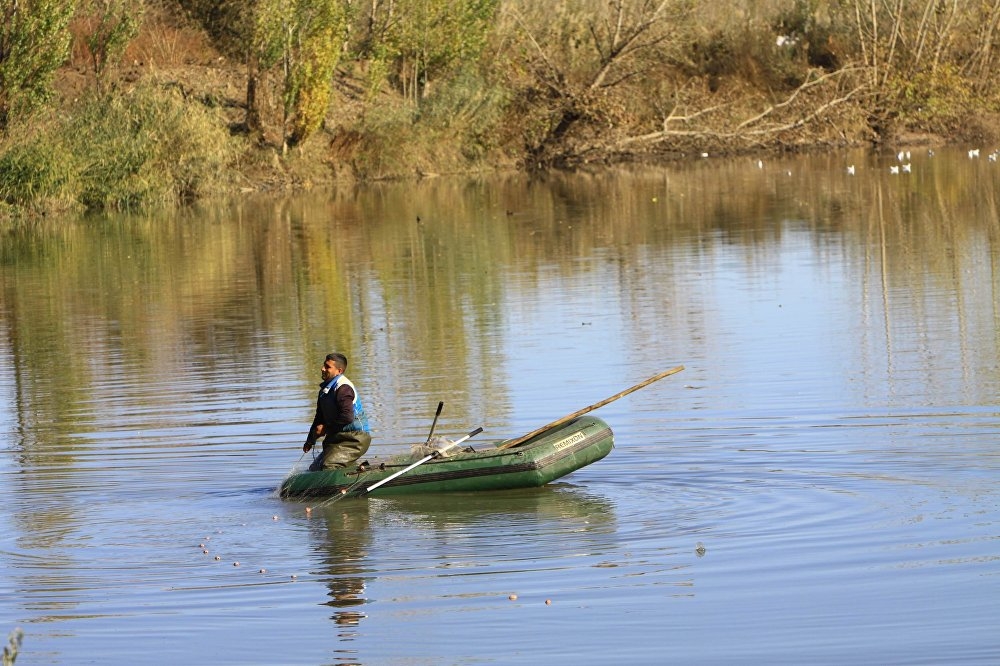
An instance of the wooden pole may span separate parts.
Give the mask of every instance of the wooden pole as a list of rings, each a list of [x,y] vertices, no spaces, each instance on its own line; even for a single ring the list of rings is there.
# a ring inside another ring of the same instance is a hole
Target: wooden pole
[[[621,398],[628,394],[645,387],[661,379],[684,370],[684,366],[677,366],[652,377],[640,383],[592,405],[572,413],[516,439],[504,443],[496,448],[503,449],[512,448],[544,432],[601,407]]]

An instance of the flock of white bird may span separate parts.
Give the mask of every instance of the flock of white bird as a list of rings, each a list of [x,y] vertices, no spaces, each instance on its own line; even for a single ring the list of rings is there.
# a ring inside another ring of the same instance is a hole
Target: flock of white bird
[[[891,165],[889,167],[890,174],[904,174],[912,172],[911,153],[908,149],[897,153],[896,157],[899,164]],[[1000,149],[997,149],[987,155],[987,159],[991,162],[998,162],[1000,159]],[[981,153],[981,149],[977,148],[968,150],[968,159],[978,159]],[[857,170],[854,164],[851,164],[846,167],[846,174],[854,176]],[[764,169],[764,162],[760,159],[756,159],[756,165],[758,169]],[[934,157],[934,151],[930,149],[926,152],[928,157]],[[700,157],[707,158],[710,156],[708,152],[702,152]],[[793,174],[790,170],[786,172],[789,176]]]
[[[890,174],[912,173],[912,165],[910,161],[911,155],[911,151],[900,151],[897,155],[898,165],[890,165],[889,170]],[[977,148],[968,150],[968,155],[969,159],[979,159],[981,150]],[[986,156],[990,162],[997,162],[1000,157],[1000,150],[996,150]],[[855,165],[852,164],[847,166],[846,170],[848,175],[855,175],[856,171]],[[928,150],[928,156],[934,156],[933,150]]]

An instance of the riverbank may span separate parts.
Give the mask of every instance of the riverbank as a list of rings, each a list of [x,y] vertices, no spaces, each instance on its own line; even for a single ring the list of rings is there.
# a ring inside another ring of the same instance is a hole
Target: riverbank
[[[256,142],[239,131],[245,115],[245,76],[238,67],[199,65],[133,74],[133,85],[143,81],[180,94],[181,103],[192,113],[210,112],[220,130],[227,132],[228,152],[233,156],[223,188],[226,193],[292,191],[349,183],[553,168],[558,169],[626,163],[666,163],[693,158],[775,154],[864,147],[892,152],[905,148],[956,145],[991,149],[1000,144],[1000,113],[980,110],[930,130],[921,127],[897,126],[880,137],[865,121],[866,110],[861,102],[845,105],[820,127],[796,126],[768,137],[740,136],[738,131],[700,132],[644,142],[630,140],[630,127],[604,127],[582,124],[572,136],[567,136],[560,151],[532,165],[529,152],[518,152],[510,142],[485,155],[466,156],[461,145],[431,140],[420,134],[428,129],[418,124],[379,139],[363,133],[365,108],[353,94],[361,81],[344,70],[326,120],[311,140],[284,152],[278,135],[267,132]],[[754,99],[749,97],[732,102],[752,113]],[[78,73],[66,73],[66,79],[83,77]]]
[[[231,16],[193,2],[147,4],[137,29],[114,67],[94,57],[95,33],[79,16],[71,26],[71,56],[54,72],[49,103],[8,122],[0,139],[0,217],[46,214],[64,210],[137,209],[247,192],[293,191],[333,185],[461,174],[567,169],[630,162],[660,163],[708,155],[771,154],[868,146],[877,151],[950,143],[991,151],[1000,145],[1000,88],[992,75],[993,33],[975,34],[976,49],[954,47],[953,35],[987,23],[992,15],[925,16],[873,6],[871,18],[831,7],[738,6],[730,13],[699,7],[609,5],[598,18],[570,6],[554,17],[529,2],[511,2],[451,3],[475,14],[445,30],[445,15],[413,14],[440,42],[431,60],[425,38],[393,32],[398,23],[375,3],[369,15],[332,18],[344,42],[339,48],[326,34],[309,48],[276,41],[267,65],[245,40],[264,38],[266,13],[248,17],[234,4]],[[319,78],[310,74],[314,56],[327,67]],[[304,40],[312,24],[290,24]],[[900,39],[911,27],[920,44]],[[456,7],[433,3],[434,12]]]

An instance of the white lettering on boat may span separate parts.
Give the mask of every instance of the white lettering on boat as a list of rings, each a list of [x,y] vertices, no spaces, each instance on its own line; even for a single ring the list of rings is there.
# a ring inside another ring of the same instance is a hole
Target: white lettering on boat
[[[586,435],[581,432],[577,432],[555,443],[553,447],[557,450],[561,450],[579,443],[586,439]]]

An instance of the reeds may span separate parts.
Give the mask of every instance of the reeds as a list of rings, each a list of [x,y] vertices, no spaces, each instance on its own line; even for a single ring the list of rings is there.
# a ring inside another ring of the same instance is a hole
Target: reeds
[[[108,209],[123,210],[188,202],[220,189],[221,180],[235,154],[225,126],[200,103],[188,101],[178,88],[152,84],[141,85],[126,93],[86,95],[69,115],[49,117],[4,147],[0,153],[0,200],[17,209],[40,212],[78,208],[93,210]]]

